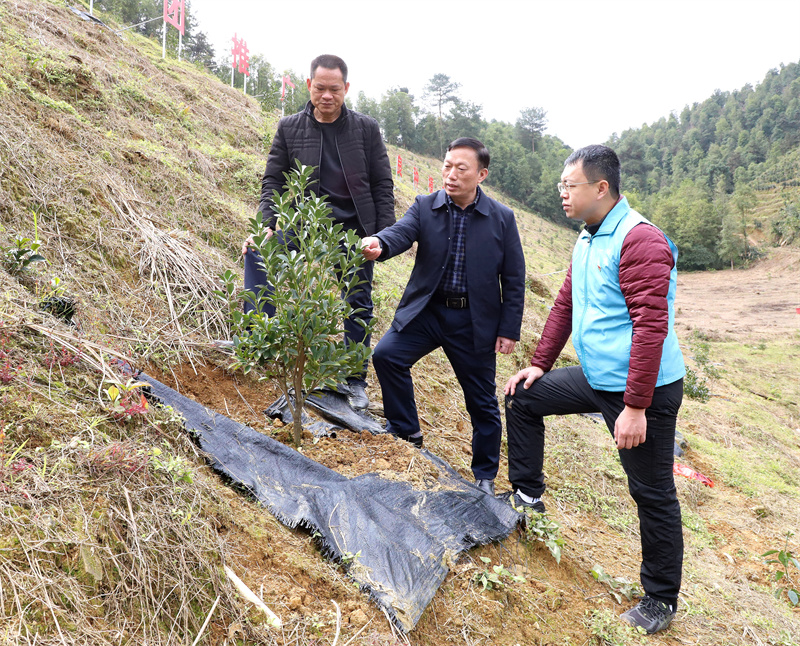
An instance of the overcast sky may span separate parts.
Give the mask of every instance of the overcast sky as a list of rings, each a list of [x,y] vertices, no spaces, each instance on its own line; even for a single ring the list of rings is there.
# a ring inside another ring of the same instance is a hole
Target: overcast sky
[[[800,60],[800,0],[422,0],[189,0],[198,29],[207,33],[219,58],[230,51],[234,34],[245,40],[251,54],[260,53],[279,71],[291,70],[307,76],[309,60],[321,53],[339,54],[349,65],[350,96],[354,102],[360,91],[377,100],[389,87],[408,87],[420,105],[425,84],[434,74],[442,73],[461,84],[460,98],[483,106],[483,118],[514,122],[522,108],[537,106],[548,111],[548,131],[574,148],[605,141],[614,133],[641,126],[709,97],[716,89],[729,91],[760,82],[769,70]]]

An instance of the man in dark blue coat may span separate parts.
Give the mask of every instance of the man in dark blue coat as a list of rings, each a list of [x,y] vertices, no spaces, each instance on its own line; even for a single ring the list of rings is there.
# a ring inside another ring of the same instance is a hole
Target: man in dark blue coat
[[[496,353],[510,354],[519,338],[524,302],[525,280],[524,257],[513,211],[486,195],[479,187],[488,174],[489,152],[479,140],[464,137],[451,142],[443,166],[444,190],[418,197],[401,221],[362,241],[365,258],[382,261],[404,252],[417,242],[416,263],[390,328],[374,349],[373,364],[381,386],[388,431],[421,447],[422,441],[410,369],[421,358],[440,346],[445,352],[461,385],[473,427],[473,474],[479,487],[488,493],[494,494],[494,480],[498,470],[502,429],[496,392]]]

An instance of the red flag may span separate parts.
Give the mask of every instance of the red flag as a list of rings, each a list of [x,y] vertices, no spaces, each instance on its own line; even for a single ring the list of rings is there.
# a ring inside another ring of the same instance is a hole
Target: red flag
[[[246,44],[243,39],[241,42],[241,47],[239,57],[239,62],[238,71],[246,76],[249,76],[249,51]]]
[[[419,188],[418,187],[419,181],[419,173],[417,168],[413,166],[413,184],[415,189]]]
[[[236,69],[237,63],[237,59],[241,45],[241,41],[238,39],[236,33],[232,40],[234,44],[232,50],[232,67]]]
[[[163,7],[163,17],[164,21],[176,27],[183,36],[185,33],[185,0],[164,0]]]
[[[402,177],[402,158],[399,154],[397,157],[397,176]]]
[[[432,193],[434,190],[434,180],[432,176],[429,176],[428,185],[429,189],[429,193]]]
[[[247,76],[249,76],[249,51],[244,39],[237,39],[236,33],[233,38],[234,45],[232,51],[232,67]]]
[[[285,97],[285,90],[287,85],[294,89],[295,89],[295,85],[291,79],[289,75],[284,75],[282,81],[282,89],[281,100],[283,101]]]

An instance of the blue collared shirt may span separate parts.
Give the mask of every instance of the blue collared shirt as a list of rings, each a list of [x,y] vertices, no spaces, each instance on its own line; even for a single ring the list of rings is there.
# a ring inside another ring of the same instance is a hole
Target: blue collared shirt
[[[447,264],[443,275],[438,287],[439,292],[449,295],[467,295],[467,285],[466,264],[465,243],[468,218],[474,211],[481,194],[481,188],[477,187],[475,200],[463,210],[447,195],[446,200],[451,221],[450,251]]]

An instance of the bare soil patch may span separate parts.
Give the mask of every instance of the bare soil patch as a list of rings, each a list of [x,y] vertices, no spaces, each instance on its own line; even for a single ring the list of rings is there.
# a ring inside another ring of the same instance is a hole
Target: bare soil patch
[[[679,273],[676,303],[676,327],[679,333],[696,330],[717,336],[720,340],[730,337],[744,340],[763,339],[795,334],[800,328],[800,316],[796,308],[800,307],[800,249],[785,247],[771,250],[769,257],[751,268],[709,272]]]

